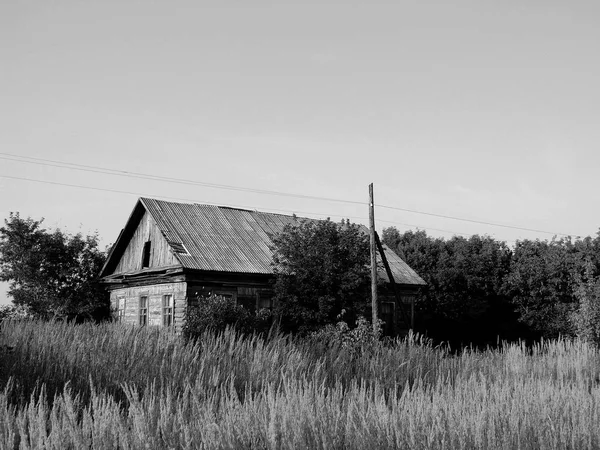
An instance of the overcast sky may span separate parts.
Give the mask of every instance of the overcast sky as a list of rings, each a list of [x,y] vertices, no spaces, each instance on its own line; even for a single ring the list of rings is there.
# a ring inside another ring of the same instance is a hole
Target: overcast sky
[[[420,228],[435,236],[451,237],[453,233],[488,234],[502,240],[552,238],[552,233],[594,236],[600,226],[598,166],[600,135],[600,3],[544,0],[468,1],[239,1],[54,1],[0,2],[0,219],[14,210],[71,232],[99,232],[104,246],[115,241],[139,194],[281,212],[367,223],[368,183],[375,183],[375,204],[550,232],[543,233],[491,226],[378,207],[376,211],[377,228],[395,225],[401,230]],[[362,202],[357,204],[253,193],[68,169],[51,161],[233,186]],[[0,303],[5,302],[4,286],[0,285]]]

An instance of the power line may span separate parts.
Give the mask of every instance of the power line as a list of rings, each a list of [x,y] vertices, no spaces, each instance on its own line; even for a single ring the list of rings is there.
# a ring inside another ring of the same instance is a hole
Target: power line
[[[285,213],[289,215],[296,214],[303,214],[315,216],[335,217],[368,220],[364,217],[340,215],[334,215],[327,213],[312,212],[286,209],[282,209],[267,207],[250,207],[246,205],[225,204],[187,198],[161,195],[152,195],[136,192],[112,189],[88,186],[28,178],[5,175],[0,174],[0,178],[4,178],[46,184],[83,189],[108,192],[113,193],[132,195],[139,197],[148,197],[152,198],[176,201],[181,201],[216,206],[221,206],[248,210],[275,211]]]
[[[0,159],[39,165],[97,173],[175,183],[246,192],[314,200],[326,201],[360,205],[366,205],[366,202],[299,194],[229,185],[204,182],[186,179],[167,177],[137,172],[133,172],[95,166],[78,164],[47,159],[27,156],[23,156],[0,152]],[[484,221],[434,213],[386,205],[375,205],[379,208],[394,210],[416,214],[483,225],[553,235],[570,236],[573,234],[561,233]]]
[[[454,231],[436,228],[429,227],[425,227],[420,225],[402,223],[395,221],[384,220],[377,218],[377,222],[381,222],[388,223],[394,225],[398,225],[406,227],[435,231],[447,233],[455,235],[472,236],[472,234]]]
[[[149,197],[168,200],[175,200],[196,203],[198,203],[198,200],[187,198],[169,196],[159,195],[150,195],[137,192],[128,191],[96,187],[65,183],[21,177],[5,175],[0,174],[0,178],[5,178],[54,185],[99,191],[131,195],[139,197]],[[224,206],[242,209],[250,209],[246,206],[234,205],[226,205],[202,201],[203,204],[215,206]],[[263,209],[268,209],[273,211],[290,212],[289,210],[270,208],[260,208]],[[313,213],[307,213],[305,214],[325,215],[327,214]],[[296,211],[303,214],[306,212]]]
[[[0,174],[1,178],[13,179],[18,180],[46,184],[68,187],[130,195],[134,195],[138,197],[150,197],[168,200],[172,200],[198,203],[198,200],[186,198],[160,195],[150,195],[136,192],[88,186],[43,180],[5,175]],[[390,224],[427,230],[436,231],[457,235],[471,236],[471,234],[411,224],[402,223],[395,221],[380,219],[376,221]],[[273,208],[259,208],[265,210],[281,212],[285,212],[289,214],[304,214],[314,216],[331,216],[331,214],[292,210],[288,210]],[[256,209],[258,208],[238,205],[225,205],[202,201],[203,204],[218,206],[225,206],[243,209]],[[358,216],[332,215],[336,217],[367,221],[369,218]]]
[[[553,232],[542,230],[508,225],[476,220],[456,217],[452,216],[439,214],[420,211],[403,208],[384,205],[378,205],[378,207],[393,210],[395,210],[436,217],[473,223],[518,230],[525,231],[556,235],[568,236],[572,236],[572,234],[564,233]]]
[[[97,173],[114,175],[127,177],[160,181],[213,188],[255,193],[315,200],[320,200],[345,203],[366,205],[367,203],[363,202],[341,199],[322,197],[268,190],[221,184],[202,182],[195,180],[167,177],[155,175],[87,165],[78,164],[25,156],[26,157],[0,152],[0,159],[10,160],[18,162],[76,170]],[[29,161],[21,158],[31,159],[33,161]]]

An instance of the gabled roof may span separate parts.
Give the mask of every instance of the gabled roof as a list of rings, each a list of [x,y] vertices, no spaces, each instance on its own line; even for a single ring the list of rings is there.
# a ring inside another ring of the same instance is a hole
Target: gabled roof
[[[169,244],[173,253],[184,269],[217,272],[228,272],[254,274],[273,274],[271,243],[270,235],[281,232],[285,225],[297,223],[302,219],[291,216],[218,206],[169,202],[148,198],[140,198],[119,238],[111,250],[101,276],[109,275],[115,267],[144,212],[148,212]],[[399,284],[420,285],[426,284],[421,277],[390,249],[384,246],[384,250],[394,276],[395,282]],[[385,271],[381,271],[380,276],[384,281],[389,281]],[[363,225],[364,232],[369,232]]]

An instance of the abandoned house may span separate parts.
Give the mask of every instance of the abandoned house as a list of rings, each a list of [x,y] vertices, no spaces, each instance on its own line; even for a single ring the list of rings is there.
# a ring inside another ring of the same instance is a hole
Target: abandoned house
[[[208,205],[176,203],[140,197],[111,251],[101,273],[101,280],[110,292],[111,307],[118,320],[128,324],[170,326],[180,330],[183,323],[186,307],[198,297],[209,293],[223,295],[252,310],[273,307],[270,282],[273,273],[270,235],[281,232],[286,224],[298,223],[301,219],[291,216]],[[426,284],[402,259],[384,245],[380,245],[379,260],[383,250],[386,271],[380,267],[379,276],[385,283],[380,294],[380,317],[385,323],[386,334],[395,334],[411,326],[414,315],[414,300],[419,288]],[[391,284],[389,274],[394,278]]]

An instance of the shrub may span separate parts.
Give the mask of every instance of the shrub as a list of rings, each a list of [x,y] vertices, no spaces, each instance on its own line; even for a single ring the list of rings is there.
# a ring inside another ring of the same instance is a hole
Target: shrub
[[[344,310],[338,317],[339,321],[334,325],[330,324],[311,334],[310,339],[314,341],[324,343],[328,346],[339,346],[350,351],[351,353],[360,354],[371,349],[378,344],[381,333],[383,321],[379,321],[377,334],[374,333],[371,323],[363,316],[359,316],[356,322],[356,326],[352,329],[345,321],[341,320],[346,312]]]
[[[589,264],[586,268],[584,279],[579,279],[574,290],[574,294],[579,303],[578,307],[571,317],[577,336],[588,342],[600,345],[600,277],[593,277],[593,269]]]
[[[197,297],[197,304],[188,307],[183,328],[183,334],[186,339],[194,339],[198,337],[207,330],[217,331],[223,331],[227,326],[231,327],[235,326],[239,331],[246,332],[250,332],[253,328],[253,318],[250,312],[242,306],[237,304],[233,298],[217,295],[210,295],[205,297],[201,296]]]
[[[0,322],[5,319],[10,319],[15,320],[31,318],[31,315],[27,307],[23,306],[7,305],[0,305]]]

